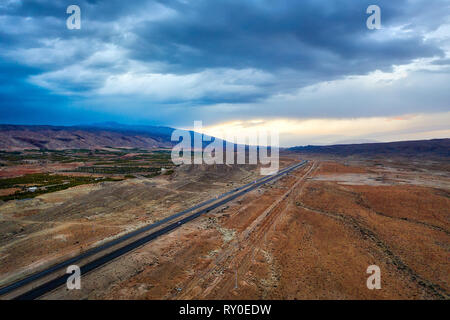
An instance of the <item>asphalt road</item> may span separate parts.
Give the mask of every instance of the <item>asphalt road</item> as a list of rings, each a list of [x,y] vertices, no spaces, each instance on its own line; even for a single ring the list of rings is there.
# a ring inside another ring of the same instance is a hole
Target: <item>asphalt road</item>
[[[204,207],[203,209],[167,226],[134,241],[107,254],[95,259],[80,267],[81,275],[85,274],[111,261],[116,258],[137,248],[148,242],[181,226],[186,223],[195,219],[201,215],[211,211],[259,187],[264,184],[279,178],[288,173],[307,163],[307,161],[303,161],[299,163],[282,170],[274,175],[261,178],[245,185],[225,193],[161,220],[156,223],[143,227],[111,241],[71,258],[21,280],[13,283],[0,289],[0,295],[4,295],[13,291],[75,263],[83,259],[98,253],[121,243],[140,234],[162,225],[197,209]],[[28,300],[35,299],[65,284],[70,274],[64,274],[16,297],[15,299]]]

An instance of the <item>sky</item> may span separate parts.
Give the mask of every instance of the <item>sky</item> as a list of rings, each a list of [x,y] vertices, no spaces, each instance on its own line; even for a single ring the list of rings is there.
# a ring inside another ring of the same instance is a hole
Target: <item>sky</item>
[[[126,124],[164,125],[179,128],[192,129],[195,121],[203,121],[203,132],[224,138],[227,133],[247,135],[254,131],[273,130],[279,132],[281,146],[426,139],[450,138],[450,0],[276,0],[238,0],[90,1],[0,0],[0,123],[72,125],[114,121]],[[68,29],[66,8],[74,3],[81,9],[81,29]],[[368,5],[378,5],[381,10],[381,29],[367,29]]]

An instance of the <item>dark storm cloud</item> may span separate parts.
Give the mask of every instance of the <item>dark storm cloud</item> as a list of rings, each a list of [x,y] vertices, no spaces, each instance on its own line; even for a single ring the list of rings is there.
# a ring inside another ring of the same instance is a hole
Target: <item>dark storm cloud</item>
[[[351,75],[363,75],[376,70],[390,71],[394,65],[407,64],[418,58],[435,57],[446,58],[439,43],[425,38],[426,34],[435,30],[448,19],[448,1],[302,0],[266,0],[118,1],[92,1],[7,1],[0,6],[0,53],[2,73],[0,77],[1,108],[23,109],[25,104],[45,108],[75,99],[95,100],[97,106],[102,99],[97,92],[106,86],[107,80],[129,72],[147,74],[151,73],[177,75],[161,88],[165,95],[134,96],[134,92],[127,91],[137,104],[161,105],[182,104],[187,106],[226,103],[234,104],[256,102],[281,93],[289,93],[302,87]],[[371,3],[382,7],[382,31],[373,31],[366,28],[366,9]],[[82,30],[69,30],[65,27],[67,6],[75,3],[82,8]],[[210,75],[216,71],[219,79],[229,70],[236,71],[212,90],[207,84],[216,80]],[[193,82],[190,94],[179,94],[177,84]],[[246,76],[246,70],[258,70],[254,79]],[[183,76],[199,74],[192,80]],[[107,87],[109,95],[114,96],[113,90]],[[114,88],[123,88],[120,82]],[[142,76],[139,81],[147,83]],[[262,114],[271,112],[262,109]],[[124,113],[131,107],[125,106]]]
[[[367,16],[365,10],[373,1],[237,1],[205,1],[186,2],[170,1],[166,4],[175,9],[179,15],[159,23],[148,22],[137,25],[133,30],[138,37],[131,47],[133,57],[143,60],[154,60],[163,61],[171,65],[170,72],[181,70],[186,72],[211,67],[241,68],[252,67],[265,70],[293,69],[302,72],[311,72],[311,76],[326,77],[340,75],[365,73],[372,70],[389,68],[394,64],[404,64],[415,58],[442,54],[442,51],[431,43],[424,43],[421,33],[407,38],[392,37],[374,40],[365,24]],[[383,22],[386,26],[392,23],[413,23],[411,16],[405,16],[402,11],[406,6],[406,1],[384,1],[379,3],[383,9]],[[430,21],[430,25],[423,28],[434,28],[435,21]]]

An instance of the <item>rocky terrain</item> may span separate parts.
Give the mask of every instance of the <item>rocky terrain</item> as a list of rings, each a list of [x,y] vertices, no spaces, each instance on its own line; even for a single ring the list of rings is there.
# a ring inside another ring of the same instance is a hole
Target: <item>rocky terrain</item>
[[[255,166],[213,166],[198,165],[194,166],[181,166],[172,174],[163,174],[152,177],[139,176],[120,181],[99,181],[95,183],[85,184],[59,191],[43,194],[30,198],[0,202],[0,285],[4,284],[96,246],[102,243],[147,224],[156,222],[170,215],[236,187],[257,179],[259,172]]]
[[[260,188],[235,201],[230,205],[216,210],[138,249],[83,277],[81,290],[68,291],[62,287],[43,298],[50,299],[297,299],[448,299],[450,291],[450,254],[449,250],[450,236],[450,177],[444,163],[430,161],[414,164],[388,159],[382,162],[361,160],[326,161],[312,158],[309,165],[272,184]],[[381,290],[369,290],[366,285],[368,275],[366,271],[371,264],[381,268]]]
[[[11,151],[29,149],[47,149],[51,150],[74,149],[92,149],[108,147],[119,148],[143,148],[152,149],[162,147],[171,147],[173,144],[170,140],[172,128],[144,126],[139,127],[105,124],[94,126],[62,126],[0,125],[0,150],[6,150]]]

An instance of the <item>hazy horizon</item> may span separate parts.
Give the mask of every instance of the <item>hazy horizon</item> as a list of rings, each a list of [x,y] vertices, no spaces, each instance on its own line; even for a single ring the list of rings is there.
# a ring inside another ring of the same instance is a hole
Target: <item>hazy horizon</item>
[[[450,139],[449,137],[432,137],[434,138],[422,139],[415,139],[395,140],[397,139],[381,141],[380,140],[360,139],[338,140],[328,143],[312,143],[296,144],[284,145],[280,144],[280,148],[286,148],[308,146],[329,146],[334,145],[357,144],[386,143],[395,142],[402,142],[424,140],[446,139]],[[161,125],[156,125],[145,123],[122,123],[114,121],[107,121],[105,122],[93,123],[89,123],[65,124],[67,125],[59,124],[36,124],[14,123],[0,123],[0,125],[37,126],[74,127],[81,126],[79,127],[88,126],[117,125],[133,127],[134,126],[148,126],[165,127],[174,129],[189,130],[193,130],[193,128],[189,128],[173,127]],[[208,134],[207,130],[203,130],[201,133]],[[210,132],[209,135],[214,136]],[[217,136],[219,138],[225,138]]]

